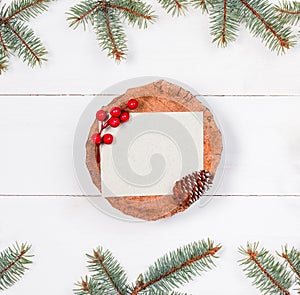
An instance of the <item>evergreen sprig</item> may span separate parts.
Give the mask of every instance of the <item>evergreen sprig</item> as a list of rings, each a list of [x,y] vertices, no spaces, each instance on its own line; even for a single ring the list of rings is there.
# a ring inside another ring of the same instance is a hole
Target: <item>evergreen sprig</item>
[[[300,254],[299,250],[294,247],[293,247],[289,250],[287,246],[283,246],[285,247],[282,247],[282,252],[277,254],[285,260],[286,264],[291,270],[294,274],[295,280],[296,281],[299,288],[298,290],[300,295]]]
[[[285,23],[293,25],[297,25],[299,23],[300,19],[300,2],[294,1],[282,1],[279,5],[275,6],[276,10],[280,13],[280,20]]]
[[[22,58],[28,65],[32,67],[46,60],[45,56],[47,52],[40,39],[36,37],[32,29],[23,23],[35,17],[39,14],[47,10],[48,4],[51,0],[13,0],[9,6],[3,5],[0,9],[0,74],[7,69],[9,56],[16,53],[18,57]]]
[[[153,22],[156,17],[152,11],[152,7],[144,2],[137,0],[85,0],[71,8],[68,14],[69,15],[68,20],[70,23],[70,27],[77,28],[81,23],[85,29],[88,23],[91,24],[96,34],[101,48],[108,52],[108,56],[115,58],[118,61],[125,57],[127,49],[127,44],[125,33],[124,34],[123,21],[133,26],[136,25],[140,28],[146,28],[148,24]]]
[[[240,260],[240,264],[244,267],[244,271],[247,277],[252,279],[253,283],[263,294],[267,294],[290,295],[289,289],[291,288],[293,281],[291,273],[284,265],[277,261],[276,261],[274,256],[269,253],[270,252],[263,248],[259,248],[259,243],[253,243],[255,244],[248,243],[246,248],[240,247],[239,252],[246,257]]]
[[[31,259],[32,255],[29,255],[28,252],[32,246],[25,244],[20,244],[16,243],[16,244],[8,248],[0,253],[0,290],[4,290],[11,286],[19,280],[24,274],[27,269],[27,265],[32,263],[30,259]]]
[[[158,0],[162,7],[173,16],[185,15],[188,10],[189,6],[208,14],[210,19],[210,30],[213,37],[212,41],[217,43],[218,46],[225,47],[231,42],[236,41],[240,26],[243,25],[256,37],[260,38],[264,44],[272,50],[282,53],[296,44],[296,37],[293,33],[292,26],[298,23],[300,19],[300,2],[289,2],[285,0],[276,6],[269,0]],[[93,27],[102,49],[107,51],[109,56],[113,57],[117,60],[124,58],[127,50],[125,32],[124,34],[123,24],[124,20],[133,25],[138,24],[139,27],[146,27],[149,22],[153,22],[156,17],[150,5],[137,0],[85,0],[70,9],[68,18],[71,27],[76,28],[80,23],[85,27],[89,22]]]
[[[127,279],[127,275],[122,267],[108,250],[104,251],[101,247],[94,251],[92,255],[87,255],[88,259],[88,268],[91,273],[91,277],[87,277],[76,283],[76,287],[74,291],[76,295],[107,295],[111,294],[126,295],[137,295],[141,294],[148,295],[188,295],[185,293],[178,292],[174,290],[193,279],[197,275],[201,275],[202,272],[211,269],[214,264],[214,259],[217,258],[216,254],[220,249],[222,245],[216,245],[211,241],[202,240],[182,247],[165,255],[156,261],[153,265],[149,267],[147,271],[139,276],[135,283],[129,285]]]

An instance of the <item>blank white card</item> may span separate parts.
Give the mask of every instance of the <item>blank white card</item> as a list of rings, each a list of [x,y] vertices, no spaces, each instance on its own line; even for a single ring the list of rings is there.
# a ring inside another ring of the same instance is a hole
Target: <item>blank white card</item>
[[[132,113],[129,121],[121,124],[119,127],[115,128],[108,127],[103,133],[112,133],[115,139],[111,145],[102,144],[101,148],[101,176],[102,192],[103,196],[131,196],[164,195],[171,194],[174,183],[182,177],[194,171],[203,169],[203,112],[162,112],[160,113]]]

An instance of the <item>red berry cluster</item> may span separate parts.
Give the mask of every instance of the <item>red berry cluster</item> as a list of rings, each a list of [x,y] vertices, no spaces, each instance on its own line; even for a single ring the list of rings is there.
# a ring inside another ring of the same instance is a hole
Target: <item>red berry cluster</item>
[[[99,133],[96,133],[91,136],[91,140],[92,140],[94,144],[98,145],[102,143],[107,144],[111,144],[113,141],[113,135],[109,133],[107,133],[102,136],[102,131],[109,126],[113,128],[117,128],[120,124],[129,120],[130,116],[129,112],[126,109],[122,110],[118,107],[113,107],[110,111],[110,118],[106,111],[102,110],[97,111],[96,115],[96,119],[100,121],[101,123],[101,127]],[[127,109],[133,110],[137,108],[138,106],[138,101],[134,99],[130,99],[127,103]]]

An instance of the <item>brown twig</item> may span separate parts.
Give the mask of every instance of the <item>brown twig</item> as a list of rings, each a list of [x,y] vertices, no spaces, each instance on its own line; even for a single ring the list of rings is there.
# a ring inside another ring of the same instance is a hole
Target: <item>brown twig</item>
[[[6,22],[5,24],[19,39],[27,49],[33,56],[40,65],[41,61],[41,60],[37,55],[31,48],[29,45],[15,29],[11,26],[9,22]]]
[[[126,11],[138,17],[145,18],[143,19],[151,20],[152,18],[151,16],[145,15],[128,8],[123,6],[110,3],[106,3],[106,7],[114,8]]]
[[[247,7],[253,15],[259,19],[265,27],[267,31],[268,29],[278,40],[280,44],[280,46],[284,47],[288,49],[290,46],[289,42],[281,37],[276,31],[261,15],[245,0],[240,0],[243,5]]]
[[[29,5],[25,6],[19,10],[15,12],[11,15],[3,19],[3,23],[6,23],[7,22],[14,17],[20,13],[26,10],[27,9],[32,7],[39,3],[44,2],[46,1],[44,0],[37,0],[33,2],[28,4]]]
[[[300,15],[300,11],[291,11],[284,9],[278,9],[278,12],[286,14],[295,15]]]
[[[107,14],[107,3],[104,1],[106,0],[102,0],[103,10],[103,11],[105,18],[105,22],[106,26],[109,36],[109,38],[112,44],[113,48],[113,49],[111,52],[112,55],[115,56],[116,60],[120,60],[122,56],[124,53],[120,51],[119,50],[117,46],[112,32],[111,27]]]
[[[81,286],[82,284],[82,290],[88,293],[89,294],[91,294],[89,287],[86,281],[82,280]]]
[[[177,271],[186,267],[193,263],[206,257],[215,255],[216,252],[220,250],[220,246],[217,246],[200,255],[194,257],[178,266],[174,267],[165,273],[150,281],[144,283],[139,281],[137,283],[131,294],[132,295],[136,295],[141,291],[145,290],[148,287],[156,283],[164,278],[169,276]]]
[[[7,51],[7,48],[3,39],[1,31],[0,32],[0,42],[2,46],[4,51]]]
[[[300,278],[300,274],[298,270],[297,271],[296,267],[289,258],[287,254],[283,253],[281,256],[285,259],[290,266],[298,277],[299,278]]]
[[[221,42],[222,44],[226,43],[226,30],[227,14],[227,0],[224,0],[224,4],[223,4],[224,9],[223,12],[224,10],[223,21],[222,29]]]
[[[174,0],[174,1],[177,6],[179,10],[182,9],[182,5],[181,4],[178,0]]]
[[[123,295],[123,294],[118,287],[114,281],[104,263],[104,261],[105,257],[103,256],[100,257],[98,253],[99,252],[94,251],[94,255],[95,259],[93,262],[98,263],[100,264],[107,276],[110,281],[115,289],[118,295]]]
[[[258,253],[257,251],[253,252],[250,250],[248,250],[247,253],[249,255],[249,259],[251,259],[257,266],[265,276],[269,279],[271,283],[277,287],[282,293],[286,295],[290,295],[290,292],[282,287],[267,271],[267,270],[263,268],[263,267],[260,263],[256,258],[256,257]]]
[[[14,261],[13,261],[6,267],[0,271],[0,276],[1,276],[10,269],[19,261],[20,261],[23,256],[25,255],[28,250],[24,249],[25,250],[21,250],[20,254],[18,255]]]

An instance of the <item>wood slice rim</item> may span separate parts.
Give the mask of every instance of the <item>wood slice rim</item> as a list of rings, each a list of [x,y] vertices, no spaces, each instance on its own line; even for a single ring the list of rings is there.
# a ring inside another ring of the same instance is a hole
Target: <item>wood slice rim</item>
[[[163,80],[161,80],[139,87],[129,89],[123,94],[113,99],[107,106],[101,109],[108,110],[113,106],[119,106],[123,109],[129,99],[134,98],[139,101],[139,109],[132,111],[143,112],[203,112],[204,136],[204,169],[209,170],[214,178],[214,176],[220,161],[223,147],[222,142],[222,136],[212,114],[207,107],[202,104],[199,100],[188,91],[179,86]],[[175,198],[173,195],[154,195],[152,196],[135,196],[113,197],[106,197],[107,201],[115,208],[128,215],[145,220],[156,220],[171,216],[184,210],[180,206],[182,199]],[[88,138],[86,144],[86,164],[93,182],[101,193],[101,172],[100,165],[97,160],[98,147],[93,144],[90,139],[91,135],[98,132],[98,122],[96,119],[91,126]]]

